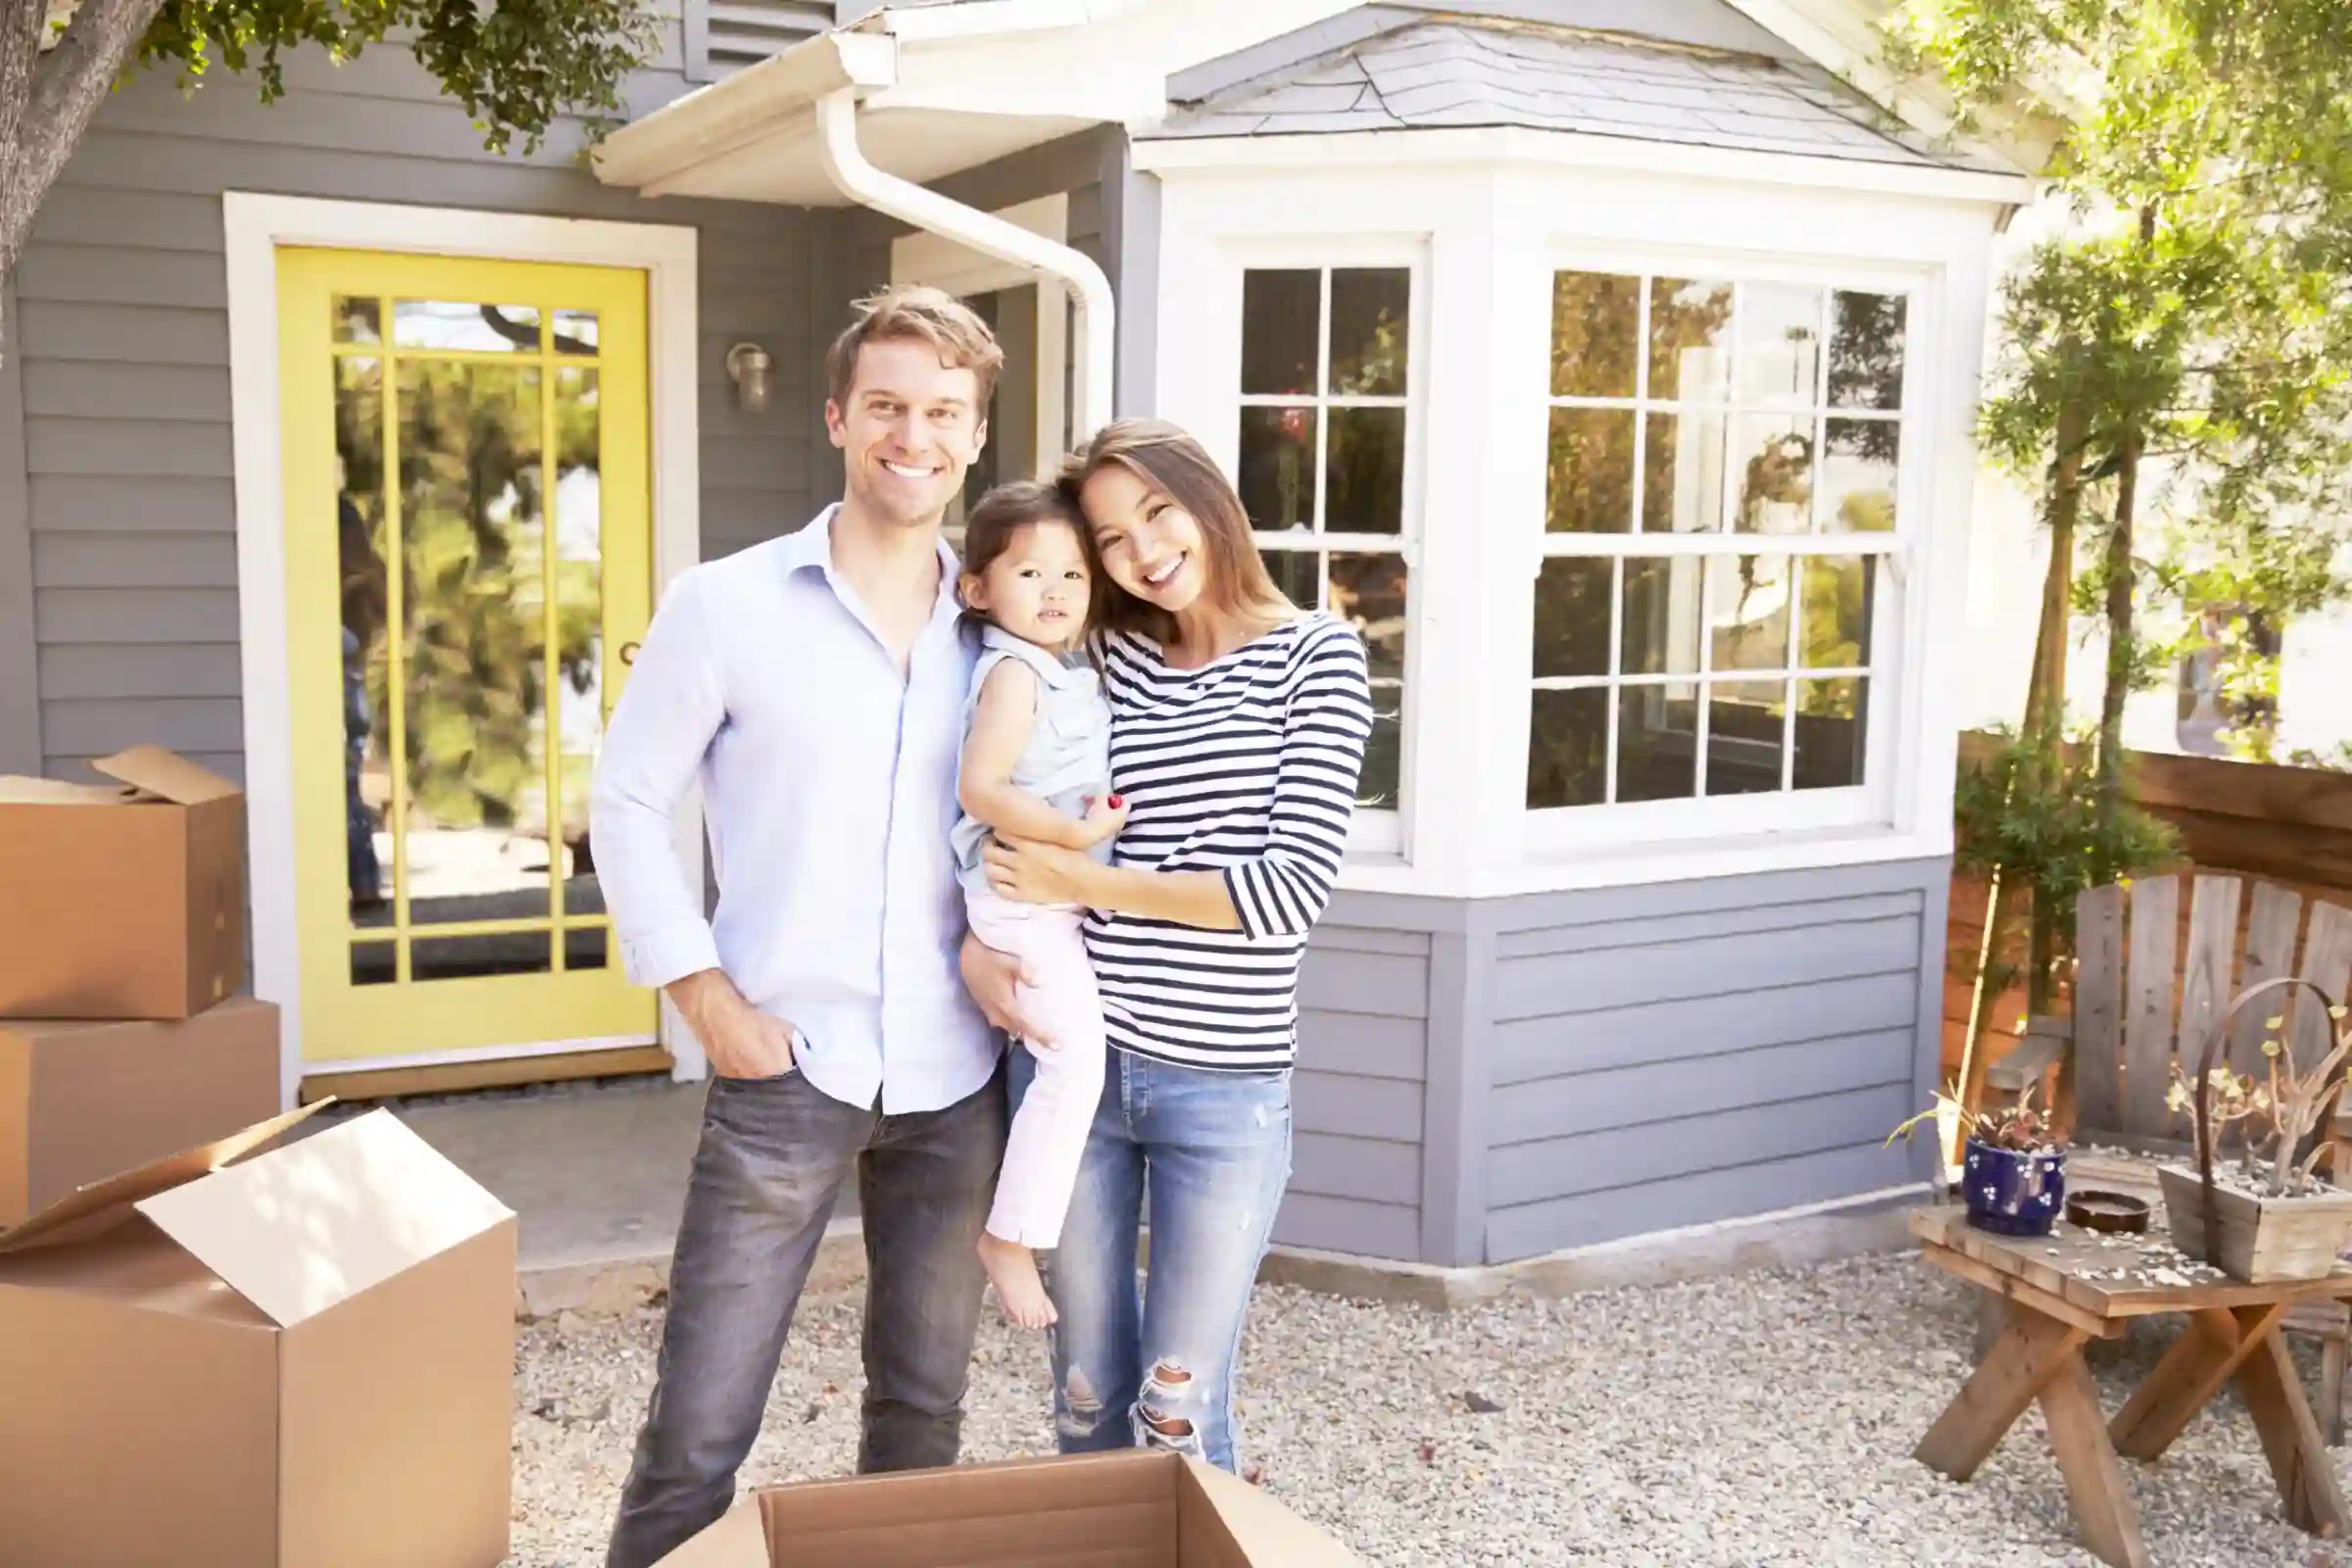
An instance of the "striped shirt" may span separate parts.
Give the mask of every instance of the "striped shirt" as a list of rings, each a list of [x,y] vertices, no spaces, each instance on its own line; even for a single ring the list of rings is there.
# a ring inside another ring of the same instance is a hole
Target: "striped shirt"
[[[1286,623],[1197,670],[1171,670],[1151,639],[1116,635],[1103,647],[1104,694],[1113,710],[1110,779],[1130,810],[1115,850],[1116,864],[1165,872],[1222,871],[1243,929],[1216,932],[1113,911],[1091,914],[1085,928],[1112,1047],[1154,1060],[1229,1071],[1286,1069],[1295,1058],[1298,972],[1311,928],[1327,905],[1341,865],[1372,713],[1365,651],[1352,627],[1316,612]]]

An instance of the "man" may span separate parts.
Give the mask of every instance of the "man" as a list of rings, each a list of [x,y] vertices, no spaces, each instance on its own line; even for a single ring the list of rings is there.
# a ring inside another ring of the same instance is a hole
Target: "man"
[[[664,598],[612,719],[595,787],[591,834],[628,975],[665,990],[703,1046],[713,1073],[676,1250],[657,1383],[619,1507],[607,1568],[645,1568],[725,1512],[758,1429],[800,1293],[844,1181],[855,1168],[868,1262],[861,1472],[953,1464],[984,1280],[976,1249],[1007,1130],[998,1042],[957,978],[963,916],[950,842],[964,702],[977,648],[961,625],[941,519],[986,437],[984,410],[1003,357],[986,325],[939,290],[899,288],[866,301],[828,354],[827,430],[844,457],[844,500],[799,532],[690,570]],[[721,894],[711,922],[680,866],[673,813],[699,777]]]

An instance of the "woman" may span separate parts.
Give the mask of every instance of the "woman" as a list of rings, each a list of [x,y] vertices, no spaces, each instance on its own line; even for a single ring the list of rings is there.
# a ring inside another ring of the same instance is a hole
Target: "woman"
[[[1063,1452],[1155,1445],[1191,1453],[1239,1473],[1232,1391],[1248,1302],[1290,1172],[1297,970],[1340,868],[1372,710],[1363,644],[1347,622],[1291,606],[1267,575],[1237,494],[1195,439],[1160,421],[1125,420],[1106,426],[1061,475],[1083,512],[1109,589],[1100,650],[1112,715],[1111,785],[1129,810],[1110,864],[1056,847],[1010,839],[985,853],[992,887],[1013,901],[1087,906],[1087,947],[1101,988],[1111,1056],[1057,1252],[1049,1265],[1057,1427]],[[1024,1035],[1013,960],[966,939],[963,972],[976,1000],[1000,1027]],[[1137,1240],[1148,1181],[1152,1262],[1148,1295],[1137,1288]],[[1016,1103],[1035,1068],[1026,1051],[1014,1051],[1010,1077]]]

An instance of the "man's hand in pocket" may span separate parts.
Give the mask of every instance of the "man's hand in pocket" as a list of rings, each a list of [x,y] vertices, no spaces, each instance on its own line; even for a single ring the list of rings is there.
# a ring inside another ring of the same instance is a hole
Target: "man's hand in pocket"
[[[709,968],[672,983],[666,990],[702,1045],[712,1071],[722,1077],[742,1079],[774,1078],[795,1069],[792,1052],[793,1026],[753,1006],[722,971]]]

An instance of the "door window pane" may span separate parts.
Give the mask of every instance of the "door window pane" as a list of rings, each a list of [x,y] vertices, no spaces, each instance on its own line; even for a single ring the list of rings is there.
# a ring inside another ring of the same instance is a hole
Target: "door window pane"
[[[541,347],[541,313],[535,305],[499,305],[453,301],[400,300],[394,306],[394,341],[396,348],[452,352],[505,352],[537,353]]]
[[[560,310],[555,313],[552,346],[558,353],[571,355],[593,355],[598,351],[600,336],[599,318],[595,312],[574,310]]]
[[[336,520],[339,567],[346,878],[351,914],[358,924],[390,919],[391,841],[385,826],[391,799],[388,618],[390,583],[383,485],[383,366],[374,356],[349,356],[335,360],[337,470]]]

